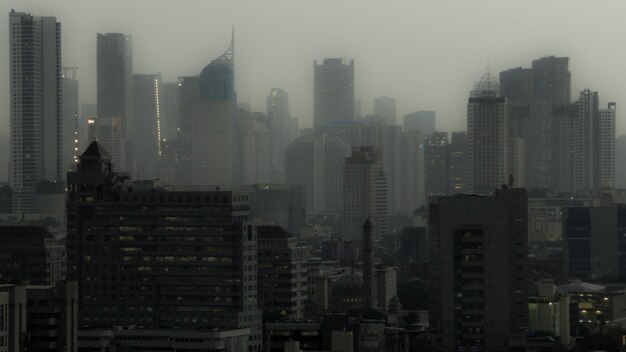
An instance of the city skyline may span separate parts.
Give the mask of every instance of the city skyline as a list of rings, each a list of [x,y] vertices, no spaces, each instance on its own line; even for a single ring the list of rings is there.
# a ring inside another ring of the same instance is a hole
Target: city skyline
[[[521,12],[510,24],[505,19],[513,5],[485,1],[480,3],[490,9],[489,21],[481,23],[471,19],[481,15],[481,7],[446,2],[421,6],[385,5],[370,3],[358,8],[349,2],[336,3],[325,27],[305,17],[328,14],[327,6],[308,3],[307,15],[296,5],[274,0],[271,6],[242,6],[242,2],[213,4],[191,3],[186,7],[192,11],[175,11],[172,4],[164,2],[151,9],[152,21],[135,21],[147,3],[139,1],[124,5],[126,10],[121,15],[109,1],[107,5],[89,4],[91,11],[84,11],[87,5],[73,1],[46,3],[35,1],[8,1],[5,9],[56,16],[64,25],[63,66],[79,67],[78,75],[81,103],[96,102],[96,33],[118,32],[133,35],[134,73],[162,73],[164,82],[174,82],[178,76],[197,74],[208,60],[219,55],[227,44],[231,27],[235,26],[240,55],[236,65],[235,86],[239,101],[250,102],[254,111],[263,111],[266,94],[271,87],[280,87],[291,94],[292,115],[300,118],[302,127],[311,127],[313,118],[313,61],[328,57],[355,59],[355,98],[362,100],[364,114],[371,113],[375,97],[388,96],[396,98],[399,117],[417,110],[436,110],[440,116],[438,130],[460,130],[464,124],[464,102],[468,96],[467,88],[489,63],[495,72],[518,66],[529,67],[533,59],[551,55],[571,57],[572,92],[586,88],[602,91],[607,101],[623,101],[618,85],[623,79],[612,75],[626,54],[601,56],[607,43],[620,40],[619,32],[600,26],[589,29],[576,19],[594,13],[602,14],[607,21],[619,11],[608,11],[600,6],[588,7],[579,2],[581,11],[573,12],[567,21],[544,31],[548,23],[552,24],[551,11],[565,4],[560,1],[542,5],[545,11],[538,13],[531,8],[513,8]],[[373,20],[377,15],[390,18],[390,26],[368,26],[349,22],[341,23],[348,11],[353,11],[360,18]],[[450,28],[429,17],[442,13],[459,24]],[[267,11],[285,26],[268,26],[260,22]],[[517,30],[525,13],[533,18],[534,29]],[[206,13],[204,8],[217,15],[210,21],[189,20]],[[184,13],[185,26],[163,26],[164,21],[175,22]],[[8,100],[0,93],[0,106],[8,115]],[[617,134],[626,133],[626,125],[618,121]],[[8,127],[8,118],[0,118],[0,131]],[[288,15],[279,16],[270,11],[278,7]],[[416,21],[410,15],[413,9],[420,14]],[[276,39],[261,46],[263,37]],[[0,45],[5,45],[9,38],[0,38]],[[457,57],[463,57],[465,63],[459,66]],[[3,69],[0,80],[9,76]],[[176,40],[181,35],[188,37],[185,41]],[[291,27],[298,28],[292,32],[282,30]],[[589,42],[579,47],[580,40]],[[515,42],[514,48],[505,42]],[[0,62],[9,61],[5,56]]]

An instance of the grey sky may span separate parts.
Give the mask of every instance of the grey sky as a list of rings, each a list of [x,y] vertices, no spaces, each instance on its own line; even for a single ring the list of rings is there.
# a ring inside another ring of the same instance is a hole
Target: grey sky
[[[601,104],[612,101],[618,102],[617,134],[626,133],[626,125],[620,117],[621,104],[626,102],[626,90],[621,88],[626,81],[626,26],[624,19],[626,4],[623,0],[603,1],[556,0],[512,1],[409,0],[386,1],[355,0],[351,1],[300,0],[226,1],[191,0],[180,1],[119,0],[3,0],[0,4],[0,69],[0,134],[9,134],[9,109],[8,14],[11,8],[37,15],[54,15],[62,24],[63,66],[79,66],[81,102],[96,102],[96,32],[119,32],[133,34],[134,73],[161,72],[165,81],[174,81],[177,76],[198,74],[203,67],[227,48],[233,23],[236,31],[236,89],[239,101],[249,101],[255,111],[265,111],[265,98],[271,87],[279,87],[289,91],[292,115],[300,117],[301,128],[312,125],[312,88],[313,60],[328,57],[354,58],[356,70],[356,97],[362,99],[363,113],[371,113],[373,97],[387,95],[397,98],[399,117],[416,110],[433,109],[437,111],[437,128],[441,130],[465,129],[465,110],[468,93],[489,62],[495,75],[502,69],[520,66],[528,67],[534,58],[552,55],[569,56],[572,75],[572,98],[584,87],[599,91]]]

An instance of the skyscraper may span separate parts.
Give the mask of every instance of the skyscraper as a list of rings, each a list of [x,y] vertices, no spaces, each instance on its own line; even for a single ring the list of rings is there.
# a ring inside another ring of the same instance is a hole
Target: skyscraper
[[[249,185],[260,183],[272,183],[272,142],[268,116],[262,113],[252,113],[240,109],[238,112],[238,133],[239,177],[238,184]]]
[[[449,171],[450,167],[449,160],[449,153],[448,136],[446,132],[435,132],[427,138],[424,144],[424,162],[425,182],[426,194],[428,197],[433,196],[438,196],[447,195],[449,191],[449,180],[450,182]]]
[[[62,178],[65,178],[65,173],[73,166],[77,163],[80,154],[79,147],[80,143],[79,130],[79,85],[76,76],[77,68],[63,68],[62,89],[62,135],[61,139],[62,153],[62,169],[63,171]]]
[[[368,219],[373,223],[375,238],[381,238],[388,233],[388,202],[387,176],[383,170],[382,155],[382,148],[366,146],[364,147],[353,147],[351,156],[345,159],[344,174],[343,198],[345,231],[344,239],[357,239],[362,232],[363,223]]]
[[[350,147],[342,140],[336,137],[322,134],[315,134],[301,137],[292,142],[285,151],[285,179],[287,184],[302,187],[305,201],[305,208],[307,213],[341,213],[343,209],[344,180],[343,167],[345,159],[350,153]]]
[[[495,78],[490,72],[486,72],[471,93],[467,106],[468,184],[468,192],[488,194],[500,185],[508,180],[511,173],[510,159],[511,155],[510,130],[510,123],[508,105],[505,97],[499,96],[499,86]]]
[[[98,117],[91,123],[93,135],[93,140],[97,140],[107,152],[110,157],[113,164],[113,170],[117,172],[122,171],[116,166],[126,164],[126,154],[124,149],[124,145],[122,137],[122,119],[119,117]]]
[[[616,103],[609,102],[606,109],[598,109],[598,119],[596,127],[596,157],[594,158],[595,164],[594,166],[595,174],[594,178],[595,182],[594,188],[598,189],[603,188],[614,188],[615,184],[615,145]]]
[[[326,58],[320,66],[314,61],[314,127],[354,120],[354,105],[355,101],[354,92],[354,61],[344,64],[342,59],[336,58]]]
[[[35,211],[35,185],[39,180],[61,180],[63,169],[63,148],[61,140],[63,134],[61,90],[62,86],[61,57],[61,24],[53,17],[40,17],[11,10],[9,17],[10,52],[11,137],[9,179],[12,190],[12,209],[14,213],[27,213]]]
[[[234,88],[234,33],[230,45],[226,52],[205,67],[198,78],[198,99],[193,105],[191,116],[191,162],[192,184],[197,185],[203,185],[234,184],[238,178],[236,174],[238,157],[237,138],[236,100]]]
[[[121,139],[123,144],[125,165],[116,164],[117,169],[132,173],[133,153],[133,145],[132,140],[134,128],[133,113],[132,41],[131,36],[118,33],[110,33],[102,34],[98,33],[97,38],[97,114],[99,118],[119,118],[121,122]]]
[[[404,130],[410,132],[419,131],[421,136],[423,140],[435,131],[436,119],[436,111],[417,111],[404,116]]]
[[[553,121],[552,116],[553,110],[570,102],[570,85],[571,75],[568,68],[569,58],[551,56],[532,61],[532,96],[530,109],[529,132],[525,155],[526,160],[527,188],[554,188],[554,183],[552,179],[552,174],[554,165],[552,160],[553,144]]]
[[[160,74],[133,74],[133,113],[134,123],[136,127],[133,132],[135,172],[136,177],[143,179],[156,179],[158,174],[158,161],[161,154],[161,113],[160,102],[161,80]]]
[[[524,346],[528,322],[527,263],[527,198],[525,189],[503,187],[492,196],[460,195],[444,197],[434,197],[430,199],[430,242],[431,280],[434,284],[434,290],[431,294],[431,328],[435,333],[435,340],[438,350],[450,352],[463,350],[492,351],[507,351],[510,347]]]
[[[374,99],[373,111],[374,115],[384,117],[386,124],[391,126],[397,124],[396,117],[396,102],[394,98],[383,96]]]
[[[293,124],[295,119],[297,127],[297,119],[290,116],[289,107],[289,100],[287,92],[279,88],[272,88],[267,98],[267,115],[270,123],[272,151],[272,170],[275,182],[282,182],[284,179],[283,170],[284,172],[284,148],[298,136],[294,132]]]

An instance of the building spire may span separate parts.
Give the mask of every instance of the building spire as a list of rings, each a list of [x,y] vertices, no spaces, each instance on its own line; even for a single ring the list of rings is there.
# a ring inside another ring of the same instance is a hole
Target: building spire
[[[231,37],[231,41],[230,44],[228,48],[221,56],[214,60],[212,61],[214,62],[221,63],[225,63],[231,66],[232,68],[234,65],[234,24],[232,27]]]

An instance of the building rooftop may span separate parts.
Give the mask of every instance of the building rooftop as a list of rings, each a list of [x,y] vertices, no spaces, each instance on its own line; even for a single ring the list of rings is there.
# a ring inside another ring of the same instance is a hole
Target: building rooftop
[[[34,226],[0,226],[0,239],[44,239],[53,238],[55,237],[42,227]]]

